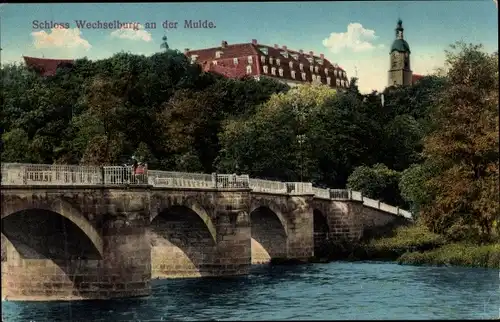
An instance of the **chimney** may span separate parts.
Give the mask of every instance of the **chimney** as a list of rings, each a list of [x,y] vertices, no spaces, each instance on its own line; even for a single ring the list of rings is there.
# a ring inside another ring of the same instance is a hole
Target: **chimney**
[[[308,53],[312,56],[315,54],[313,53],[315,52],[311,51]]]
[[[320,55],[321,60],[322,59],[324,59],[324,54],[322,52]]]
[[[279,48],[279,45],[278,44],[274,44],[274,48],[277,49]]]
[[[189,53],[190,48],[185,48],[184,51],[185,55],[188,51]]]
[[[303,54],[303,50],[301,48],[299,51],[300,54]]]
[[[222,49],[223,48],[226,48],[228,44],[227,41],[223,40],[221,44]]]
[[[285,45],[281,46],[283,47],[283,50],[287,51],[287,46]]]
[[[253,45],[257,45],[257,40],[256,39],[252,39],[252,43]]]

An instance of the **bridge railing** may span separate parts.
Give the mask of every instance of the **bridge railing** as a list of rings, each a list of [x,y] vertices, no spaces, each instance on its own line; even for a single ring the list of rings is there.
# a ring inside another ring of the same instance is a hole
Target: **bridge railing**
[[[288,182],[286,183],[287,189],[287,193],[292,194],[313,194],[313,190],[312,183],[306,182]]]
[[[260,179],[254,179],[250,178],[249,181],[249,185],[252,190],[258,192],[265,192],[269,193],[286,194],[287,192],[287,186],[285,183],[277,181],[266,180]]]
[[[320,188],[314,187],[312,187],[312,190],[315,196],[319,198],[328,199],[330,199],[330,193],[329,189]]]
[[[319,198],[338,200],[355,200],[362,201],[365,206],[412,219],[412,214],[408,211],[363,196],[361,192],[343,189],[326,189],[314,187],[308,182],[285,182],[257,179],[250,179],[248,175],[191,173],[153,170],[148,170],[146,174],[134,175],[131,167],[115,166],[109,166],[99,167],[95,166],[63,165],[25,164],[3,163],[1,167],[1,185],[92,185],[103,184],[110,185],[133,184],[148,184],[158,187],[201,188],[250,188],[254,191],[259,192],[298,194],[312,194]]]
[[[176,187],[183,188],[181,187],[198,188],[214,188],[216,184],[215,179],[212,175],[208,174],[196,173],[174,172],[170,171],[148,170],[148,183],[154,186],[161,187]]]

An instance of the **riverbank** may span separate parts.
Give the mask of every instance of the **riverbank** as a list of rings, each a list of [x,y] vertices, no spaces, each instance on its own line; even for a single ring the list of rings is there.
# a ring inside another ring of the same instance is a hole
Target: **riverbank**
[[[417,265],[452,266],[495,268],[500,269],[500,242],[484,245],[480,245],[462,242],[458,243],[449,243],[441,236],[430,232],[422,225],[416,224],[411,226],[397,228],[393,236],[376,239],[356,245],[345,243],[336,243],[329,246],[321,259],[313,259],[317,262],[325,261],[326,257],[330,260],[348,260],[357,261],[362,260],[395,261],[400,264]]]

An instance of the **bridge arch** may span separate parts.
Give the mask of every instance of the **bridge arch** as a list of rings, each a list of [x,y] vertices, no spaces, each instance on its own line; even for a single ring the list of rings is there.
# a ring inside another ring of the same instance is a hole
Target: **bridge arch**
[[[151,218],[150,233],[152,273],[152,278],[174,278],[212,276],[211,268],[215,262],[217,239],[216,229],[208,212],[194,200],[190,198],[174,200],[168,198],[164,202],[160,202],[157,210]]]
[[[54,198],[53,200],[47,201],[38,200],[35,202],[28,202],[25,200],[20,199],[11,201],[3,201],[1,208],[2,212],[1,216],[2,222],[9,217],[14,215],[36,211],[43,211],[47,213],[56,214],[63,217],[80,229],[91,242],[101,257],[103,256],[103,240],[101,236],[91,223],[87,220],[79,210],[66,201],[60,198]]]
[[[262,264],[270,262],[273,259],[287,257],[288,226],[286,220],[283,216],[277,205],[271,202],[259,203],[252,204],[250,211],[251,235],[251,242],[252,264]]]

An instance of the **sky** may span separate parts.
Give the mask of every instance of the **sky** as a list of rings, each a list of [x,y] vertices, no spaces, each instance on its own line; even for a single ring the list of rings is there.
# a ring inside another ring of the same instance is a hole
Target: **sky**
[[[345,69],[349,77],[358,77],[360,91],[382,90],[386,86],[389,66],[389,50],[395,37],[395,29],[398,18],[403,19],[404,35],[411,48],[411,68],[415,74],[433,74],[436,69],[444,66],[444,50],[457,41],[484,45],[485,50],[492,52],[498,50],[498,10],[495,0],[433,1],[372,1],[318,2],[163,3],[19,4],[0,4],[0,38],[2,63],[21,62],[23,55],[50,58],[82,58],[99,59],[109,57],[120,51],[149,55],[159,51],[163,36],[167,35],[169,47],[182,51],[186,48],[197,49],[219,46],[222,40],[232,43],[244,43],[256,38],[259,43],[272,46],[276,44],[296,50],[312,51],[316,54],[324,53],[326,58]],[[186,28],[185,20],[212,22],[212,28]],[[115,24],[82,26],[80,22],[99,22],[132,23],[121,27]],[[162,23],[166,21],[170,22],[165,30]],[[55,23],[65,26],[60,29]]]

